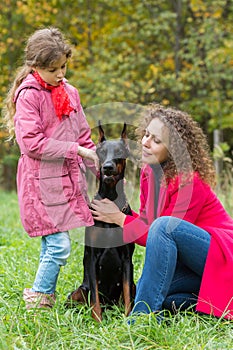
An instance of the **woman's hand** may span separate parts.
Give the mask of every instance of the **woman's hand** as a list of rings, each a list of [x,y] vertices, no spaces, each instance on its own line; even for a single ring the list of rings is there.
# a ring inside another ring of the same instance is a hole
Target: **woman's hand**
[[[98,200],[94,199],[91,204],[91,212],[93,216],[94,219],[98,221],[102,221],[108,223],[113,223],[123,227],[124,222],[126,215],[119,210],[119,209],[114,202],[109,200],[109,199],[104,198],[106,199]]]
[[[86,148],[81,146],[79,146],[78,149],[78,155],[79,155],[83,158],[85,158],[93,161],[95,165],[97,172],[99,169],[99,160],[97,155],[96,152],[91,149]]]

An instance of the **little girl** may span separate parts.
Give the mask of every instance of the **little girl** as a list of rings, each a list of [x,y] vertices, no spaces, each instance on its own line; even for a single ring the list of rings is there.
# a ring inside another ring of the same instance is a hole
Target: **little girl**
[[[91,133],[81,106],[78,91],[65,80],[67,62],[71,55],[71,48],[65,40],[61,32],[55,28],[37,30],[28,40],[25,51],[25,65],[20,69],[6,100],[6,118],[10,132],[15,129],[16,139],[22,153],[18,163],[17,180],[17,188],[21,218],[24,228],[31,237],[42,236],[41,250],[39,267],[32,288],[24,289],[23,295],[27,308],[36,307],[53,307],[55,300],[55,290],[60,267],[65,265],[70,253],[70,240],[68,230],[81,226],[89,226],[93,224],[92,216],[88,206],[89,202],[86,194],[85,167],[84,163],[95,171],[98,167],[98,159],[95,152],[95,146],[90,137]]]

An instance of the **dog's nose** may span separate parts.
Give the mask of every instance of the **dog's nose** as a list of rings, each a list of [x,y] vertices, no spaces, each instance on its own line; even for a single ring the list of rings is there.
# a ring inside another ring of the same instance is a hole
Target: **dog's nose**
[[[103,170],[107,170],[110,171],[114,170],[114,164],[113,166],[112,162],[107,162],[103,164]]]

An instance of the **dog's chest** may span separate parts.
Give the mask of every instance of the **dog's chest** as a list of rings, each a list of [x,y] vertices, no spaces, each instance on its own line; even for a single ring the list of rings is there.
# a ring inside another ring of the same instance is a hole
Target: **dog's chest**
[[[122,273],[122,259],[123,257],[119,249],[115,248],[107,248],[103,250],[102,251],[97,261],[97,272],[99,276],[103,275],[104,276],[108,275],[108,277],[112,277],[113,275],[117,275]]]
[[[123,260],[124,262],[123,252],[120,247],[116,248],[107,248],[102,251],[98,258],[96,267],[96,271],[98,283],[99,292],[104,295],[111,300],[118,299],[122,289],[123,269]]]
[[[118,247],[124,244],[123,239],[123,232],[122,228],[116,225],[103,223],[101,222],[96,222],[94,226],[87,227],[85,233],[85,245],[96,248],[111,248]],[[106,255],[107,257],[107,252]]]

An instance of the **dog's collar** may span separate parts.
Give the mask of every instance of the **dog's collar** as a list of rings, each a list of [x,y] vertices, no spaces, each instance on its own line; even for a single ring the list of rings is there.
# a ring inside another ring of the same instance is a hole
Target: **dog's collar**
[[[129,205],[127,201],[126,201],[124,205],[121,210],[122,213],[125,213]]]
[[[126,201],[124,205],[121,209],[119,208],[122,213],[125,213],[127,210],[129,205],[130,204]],[[97,192],[95,196],[93,197],[97,199],[100,198],[101,200],[101,197],[99,197],[98,192]]]

